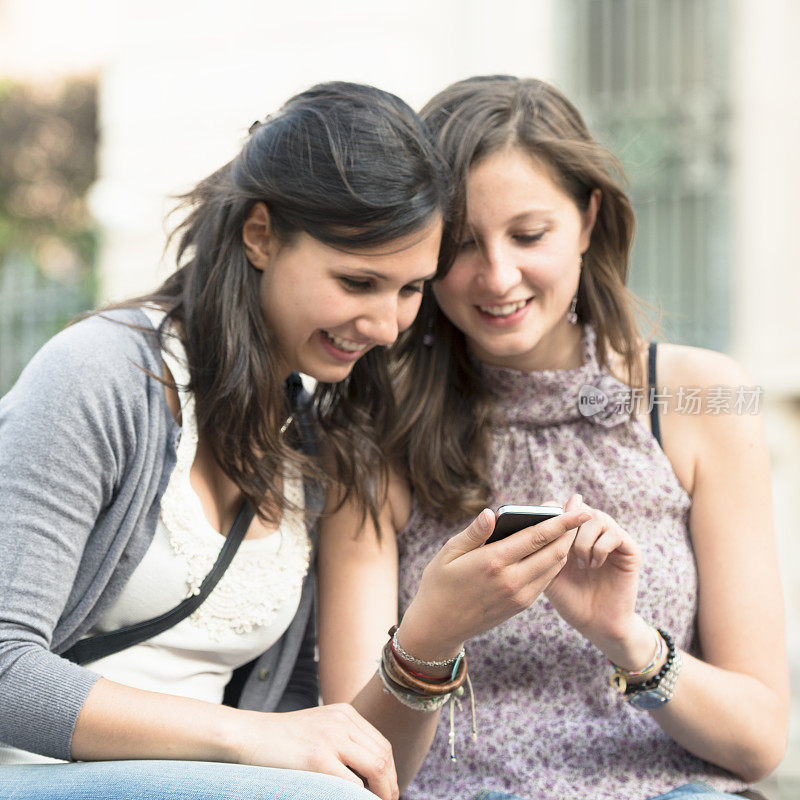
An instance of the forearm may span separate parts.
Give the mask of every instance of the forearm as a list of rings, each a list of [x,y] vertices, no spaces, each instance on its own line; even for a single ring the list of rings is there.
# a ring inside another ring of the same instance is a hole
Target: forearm
[[[353,704],[357,711],[376,727],[391,742],[401,793],[407,787],[420,767],[428,752],[440,717],[440,711],[428,712],[415,711],[404,706],[390,694],[384,691],[380,677],[376,673],[354,699]]]
[[[100,678],[91,690],[77,720],[72,739],[71,754],[75,760],[158,759],[201,760],[230,762],[236,760],[234,741],[237,717],[243,713],[228,707],[192,699],[136,689]]]
[[[336,776],[360,785],[362,781],[376,795],[384,800],[398,797],[389,744],[349,706],[342,704],[283,713],[247,711],[201,701],[134,689],[101,679],[91,691],[79,716],[73,735],[72,757],[80,760],[149,759],[203,760],[319,772]]]
[[[377,641],[386,642],[386,629],[371,647],[372,657],[366,657],[368,646],[363,642],[359,649],[363,654],[360,661],[370,674],[360,690],[345,690],[341,678],[335,681],[322,680],[323,702],[350,701],[358,712],[376,727],[391,743],[401,791],[410,783],[428,753],[439,719],[440,711],[419,711],[408,708],[385,689],[377,670],[381,646]],[[412,652],[414,656],[429,660],[445,660],[453,658],[461,648],[461,642],[450,645],[439,645],[441,635],[415,617],[413,604],[404,617],[397,636],[404,650]],[[443,667],[410,665],[435,679],[448,678],[451,667]],[[341,662],[336,672],[340,674],[345,671],[345,665]],[[356,678],[351,664],[350,672],[352,680]]]
[[[779,692],[752,676],[719,668],[682,653],[683,667],[676,684],[673,699],[661,708],[650,713],[669,736],[695,755],[729,770],[750,782],[762,779],[778,765],[785,751],[788,727],[787,705]]]
[[[788,726],[787,701],[778,687],[785,685],[785,677],[776,671],[774,687],[755,677],[733,669],[725,669],[700,660],[682,651],[681,655],[683,664],[671,700],[659,709],[649,712],[670,737],[693,754],[727,769],[749,781],[761,780],[776,767],[785,749]],[[645,664],[652,652],[653,632],[637,614],[629,625],[627,635],[617,640],[598,639],[595,643],[613,663],[634,667]]]

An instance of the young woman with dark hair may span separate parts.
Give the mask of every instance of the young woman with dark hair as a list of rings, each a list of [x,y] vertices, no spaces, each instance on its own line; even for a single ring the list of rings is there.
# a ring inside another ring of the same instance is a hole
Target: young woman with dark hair
[[[444,659],[463,645],[457,620],[474,605],[490,601],[465,582],[462,598],[439,619],[420,617],[415,588],[444,541],[484,505],[561,502],[592,517],[576,534],[567,558],[529,609],[467,643],[481,738],[463,744],[455,768],[439,756],[453,732],[441,721],[430,754],[404,798],[431,800],[517,798],[594,800],[732,796],[774,769],[784,752],[788,720],[788,685],[781,601],[770,504],[769,468],[761,421],[752,403],[758,392],[742,369],[726,356],[689,347],[648,345],[639,334],[626,281],[634,221],[616,160],[593,140],[574,106],[545,82],[498,76],[459,81],[433,98],[421,112],[455,175],[456,207],[445,227],[437,277],[426,289],[420,316],[396,345],[397,420],[386,446],[394,470],[383,532],[399,564],[400,646],[413,657],[426,625],[448,632],[424,658]],[[364,673],[390,611],[371,607],[359,645]],[[482,548],[491,569],[500,571],[516,536],[536,538],[544,523]],[[324,659],[340,645],[330,632],[323,581],[320,648]],[[360,678],[322,684],[324,697],[348,700]],[[354,584],[340,604],[357,606],[364,589]],[[325,535],[320,563],[334,556]],[[345,508],[333,532],[346,530]],[[729,413],[719,403],[729,389]],[[383,566],[394,581],[397,565]]]
[[[185,197],[190,213],[179,227],[178,270],[154,293],[90,315],[56,336],[34,358],[0,405],[0,792],[17,800],[90,797],[229,798],[345,798],[378,795],[386,800],[399,794],[391,746],[403,771],[410,774],[423,756],[432,732],[417,711],[406,709],[374,682],[363,691],[363,716],[347,704],[318,708],[313,611],[316,522],[324,489],[365,519],[378,520],[387,472],[384,445],[393,413],[385,349],[413,322],[425,281],[435,273],[442,218],[448,207],[448,175],[417,116],[397,97],[371,87],[331,82],[298,94],[267,122],[254,126],[239,155]],[[203,590],[206,577],[235,531],[247,534],[216,587],[192,613],[154,636],[116,651],[97,649],[110,638],[162,616]],[[439,582],[439,595],[423,605],[433,617],[454,601],[457,587]],[[298,371],[318,380],[314,413],[302,390]],[[338,634],[347,642],[358,616],[343,610]],[[348,664],[328,661],[326,673],[349,672]]]

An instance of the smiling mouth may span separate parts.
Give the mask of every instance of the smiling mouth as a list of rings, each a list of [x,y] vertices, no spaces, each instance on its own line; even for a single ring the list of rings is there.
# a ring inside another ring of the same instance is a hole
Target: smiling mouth
[[[497,305],[477,306],[480,311],[493,317],[506,317],[515,313],[525,307],[532,298],[529,298],[515,302]]]
[[[323,330],[322,333],[325,338],[338,349],[348,353],[359,353],[364,351],[368,348],[368,344],[363,342],[357,342],[340,337],[327,331]]]

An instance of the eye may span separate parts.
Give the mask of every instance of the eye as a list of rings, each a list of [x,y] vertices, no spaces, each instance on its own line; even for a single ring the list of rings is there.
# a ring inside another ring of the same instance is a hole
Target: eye
[[[352,292],[366,292],[373,288],[374,285],[374,281],[367,279],[348,277],[350,276],[339,276],[339,281],[346,290]]]
[[[400,295],[404,297],[408,297],[412,296],[416,294],[422,293],[424,286],[424,282],[416,284],[410,284],[402,287],[400,291]]]
[[[459,245],[459,250],[465,250],[471,248],[475,246],[475,240],[470,238],[468,239],[464,239]]]
[[[526,233],[514,234],[512,238],[520,244],[525,245],[536,243],[542,239],[546,232],[547,231],[542,231],[535,233]]]

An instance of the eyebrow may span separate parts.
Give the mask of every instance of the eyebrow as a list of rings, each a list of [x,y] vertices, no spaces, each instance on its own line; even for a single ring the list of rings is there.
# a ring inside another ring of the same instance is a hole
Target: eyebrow
[[[379,280],[387,281],[388,277],[382,273],[371,270],[356,268],[359,273],[364,275],[373,277]],[[435,271],[427,275],[412,279],[407,282],[428,281],[432,280],[436,277],[437,271]]]
[[[553,214],[553,209],[544,208],[542,209],[532,209],[527,211],[521,212],[506,220],[503,224],[508,225],[512,225],[521,222],[526,221],[530,218],[536,216],[547,216]],[[469,223],[465,226],[467,230],[475,228],[475,225]]]
[[[514,216],[508,220],[508,223],[513,223],[522,221],[530,217],[538,215],[547,215],[552,213],[552,209],[533,209],[528,211],[522,212]]]

